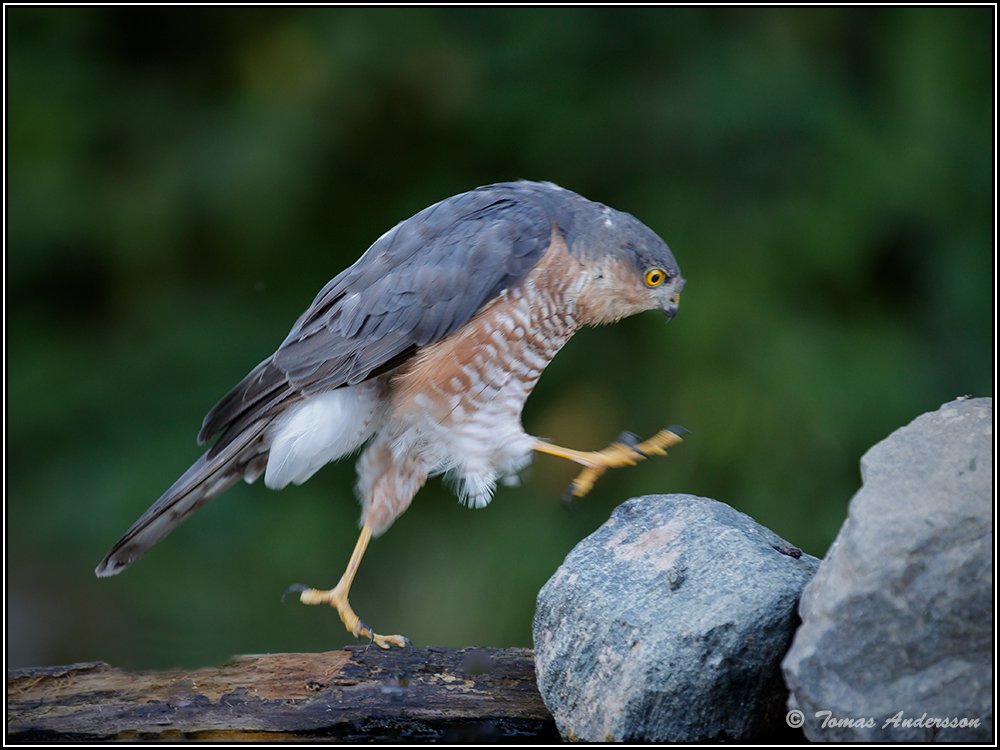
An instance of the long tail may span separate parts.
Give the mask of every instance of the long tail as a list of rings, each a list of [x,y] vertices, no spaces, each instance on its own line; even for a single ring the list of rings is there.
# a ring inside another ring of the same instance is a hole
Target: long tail
[[[165,537],[192,513],[245,476],[252,481],[261,472],[266,454],[255,450],[255,445],[266,424],[264,419],[250,426],[218,453],[210,458],[208,451],[176,480],[144,514],[133,524],[94,570],[98,578],[116,575],[142,556],[147,550]]]

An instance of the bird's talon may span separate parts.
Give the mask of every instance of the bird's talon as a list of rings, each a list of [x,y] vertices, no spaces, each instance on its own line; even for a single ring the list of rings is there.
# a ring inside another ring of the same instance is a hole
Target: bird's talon
[[[571,507],[576,496],[575,491],[575,482],[571,482],[566,488],[561,495],[561,504],[566,508]]]
[[[599,467],[585,467],[572,482],[567,491],[571,494],[573,498],[582,498],[592,489],[597,480],[605,472],[605,467],[601,466]]]
[[[295,583],[288,586],[282,593],[280,599],[283,602],[288,595],[292,593],[297,593],[301,594],[310,588],[302,584]]]
[[[373,628],[363,621],[359,620],[355,628],[352,632],[353,635],[358,638],[362,638],[367,634],[369,641],[369,646],[375,641],[375,633]]]
[[[608,469],[634,465],[655,455],[667,455],[666,449],[682,441],[680,434],[687,432],[682,428],[676,427],[668,430],[662,430],[652,437],[642,442],[631,432],[623,432],[616,441],[603,450],[589,453],[568,452],[564,449],[555,448],[545,445],[536,449],[570,458],[585,466],[562,495],[562,504],[567,507],[574,498],[581,498],[590,491],[596,482]]]
[[[667,427],[664,431],[671,433],[677,437],[683,439],[684,435],[690,434],[690,431],[680,425],[674,424]]]
[[[615,442],[616,442],[630,448],[634,448],[640,441],[639,437],[634,433],[628,431],[624,431],[619,436]]]
[[[401,648],[408,647],[412,645],[410,641],[407,637],[399,635],[382,636],[375,633],[372,642],[380,648],[387,650],[394,646]]]

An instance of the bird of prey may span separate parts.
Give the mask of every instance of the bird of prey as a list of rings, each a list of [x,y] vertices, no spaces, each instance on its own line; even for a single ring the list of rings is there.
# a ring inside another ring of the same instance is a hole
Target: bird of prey
[[[663,430],[645,442],[623,438],[604,450],[587,452],[560,447],[527,434],[521,424],[521,409],[546,365],[579,328],[610,323],[655,308],[673,318],[684,282],[670,249],[653,231],[634,218],[551,183],[520,181],[486,186],[442,200],[402,222],[381,236],[355,263],[327,283],[278,347],[209,411],[197,441],[217,440],[130,528],[95,569],[100,578],[120,573],[197,509],[242,478],[251,483],[261,475],[271,490],[305,482],[324,465],[363,448],[357,463],[357,490],[362,507],[360,535],[343,577],[330,591],[292,585],[302,603],[334,606],[347,630],[384,648],[408,644],[402,635],[379,635],[356,615],[347,598],[366,546],[404,512],[429,477],[445,474],[455,479],[459,500],[474,509],[488,505],[498,480],[514,477],[539,452],[566,458],[584,467],[570,491],[582,496],[605,469],[631,465],[680,441],[679,430]]]

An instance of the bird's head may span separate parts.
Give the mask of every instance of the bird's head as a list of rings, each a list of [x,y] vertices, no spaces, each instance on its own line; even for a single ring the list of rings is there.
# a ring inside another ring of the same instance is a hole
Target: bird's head
[[[577,253],[586,270],[587,280],[580,302],[589,318],[586,322],[594,325],[608,323],[648,310],[659,309],[670,321],[677,312],[681,293],[685,283],[671,250],[658,235],[631,215],[595,203],[598,209],[585,230],[575,238],[583,252]]]

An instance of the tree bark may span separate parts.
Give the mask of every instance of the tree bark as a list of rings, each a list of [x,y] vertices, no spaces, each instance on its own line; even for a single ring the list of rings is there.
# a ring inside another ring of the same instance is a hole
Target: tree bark
[[[100,662],[14,670],[7,677],[7,740],[13,742],[73,740],[291,740],[326,739],[352,741],[419,740],[460,742],[559,741],[559,734],[537,691],[530,649],[463,649],[427,648],[384,651],[364,646],[313,654],[242,655],[217,668],[160,672],[128,672]]]

